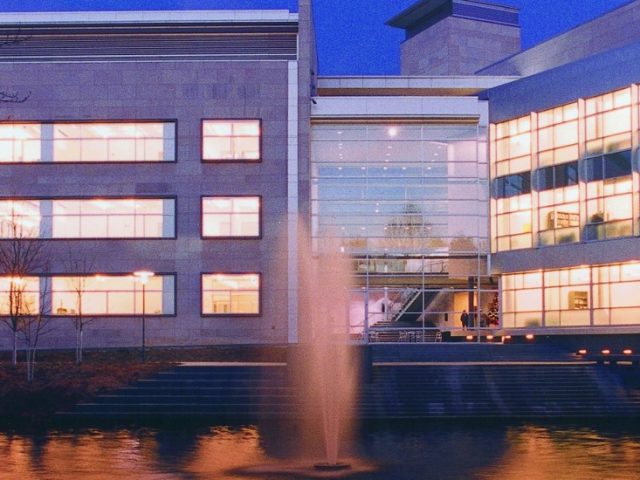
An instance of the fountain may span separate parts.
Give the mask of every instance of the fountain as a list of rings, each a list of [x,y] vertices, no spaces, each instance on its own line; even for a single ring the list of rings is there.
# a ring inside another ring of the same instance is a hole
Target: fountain
[[[349,316],[350,277],[349,258],[342,253],[338,241],[328,238],[317,239],[313,251],[308,244],[308,232],[299,231],[298,257],[302,262],[299,271],[299,327],[300,343],[289,347],[287,360],[290,380],[298,395],[300,408],[296,416],[295,430],[299,432],[301,438],[295,443],[299,451],[294,453],[294,460],[242,469],[241,473],[259,476],[267,474],[302,476],[306,478],[338,478],[376,470],[373,465],[354,456],[352,449],[355,433],[355,404],[359,375],[359,367],[362,349],[350,343]]]
[[[301,416],[304,431],[322,437],[324,446],[324,459],[314,465],[315,470],[334,471],[349,469],[349,463],[340,460],[340,455],[346,451],[353,436],[355,399],[358,376],[358,361],[354,347],[350,345],[348,311],[350,288],[350,276],[348,258],[340,252],[338,241],[324,238],[318,239],[314,253],[303,245],[299,249],[300,258],[307,259],[301,269],[301,297],[305,322],[301,329],[302,342],[297,356],[298,388],[304,395]]]

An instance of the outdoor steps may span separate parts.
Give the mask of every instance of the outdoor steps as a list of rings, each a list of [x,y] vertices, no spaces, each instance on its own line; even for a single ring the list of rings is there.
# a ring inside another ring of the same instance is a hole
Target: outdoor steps
[[[250,418],[269,416],[289,416],[295,409],[295,401],[292,388],[288,386],[286,370],[283,365],[263,366],[187,365],[176,367],[168,371],[159,373],[148,379],[141,379],[131,386],[125,387],[112,394],[102,395],[90,403],[79,404],[72,412],[62,412],[64,416],[115,417],[137,418],[147,416],[165,417],[170,416],[204,416]]]
[[[613,366],[578,362],[525,364],[521,362],[487,364],[459,363],[385,364],[373,366],[369,380],[362,383],[353,415],[371,419],[384,418],[559,417],[640,416],[640,368],[623,365]],[[297,414],[299,401],[288,381],[286,365],[265,367],[239,367],[217,366],[178,367],[137,382],[112,394],[99,396],[95,401],[78,405],[73,411],[63,414],[67,416],[93,418],[123,418],[189,416],[249,420],[273,417],[291,417]]]

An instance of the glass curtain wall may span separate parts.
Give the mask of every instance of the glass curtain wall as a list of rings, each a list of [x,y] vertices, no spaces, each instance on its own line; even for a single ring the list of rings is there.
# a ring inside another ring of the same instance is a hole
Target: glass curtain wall
[[[497,288],[487,274],[486,255],[488,251],[488,189],[485,130],[474,124],[377,123],[317,123],[312,126],[312,241],[316,249],[320,238],[337,238],[341,249],[351,257],[355,288],[352,293],[349,313],[353,338],[375,341],[417,341],[437,339],[441,332],[461,328],[460,318],[464,310],[470,313],[470,324],[487,326],[497,321]]]
[[[637,294],[640,289],[640,262],[631,262],[622,264],[596,265],[553,270],[543,270],[502,275],[502,284],[503,326],[509,328],[562,327],[621,326],[640,323],[640,298]]]
[[[588,99],[580,99],[572,103],[497,124],[492,126],[491,159],[492,193],[492,251],[497,252],[583,241],[592,241],[638,235],[638,207],[640,195],[632,154],[636,146],[640,105],[637,84],[627,88]]]

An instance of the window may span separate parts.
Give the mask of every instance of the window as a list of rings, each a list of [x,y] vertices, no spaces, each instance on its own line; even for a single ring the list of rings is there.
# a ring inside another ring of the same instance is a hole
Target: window
[[[36,238],[40,236],[41,215],[40,200],[0,200],[0,238]]]
[[[630,150],[629,150],[587,159],[585,165],[587,196],[586,208],[587,212],[587,223],[584,236],[586,240],[595,240],[631,236],[633,232],[632,166]]]
[[[0,124],[0,163],[41,162],[41,128],[39,124]]]
[[[5,276],[0,278],[0,315],[8,316],[9,315],[20,316],[38,314],[40,307],[40,297],[39,293],[40,285],[40,279],[37,277],[9,277]]]
[[[505,251],[532,247],[532,215],[531,194],[527,194],[506,198],[499,199],[495,202],[496,218],[496,238],[498,251]]]
[[[0,163],[31,162],[59,162],[63,163],[74,162],[152,162],[175,161],[175,122],[96,122],[70,123],[55,123],[9,124],[0,124]]]
[[[260,274],[202,274],[202,314],[207,315],[260,315]]]
[[[0,200],[0,238],[11,238],[24,236],[46,238],[175,238],[175,199],[144,199],[140,198],[126,199],[106,198],[108,199],[56,199]]]
[[[625,89],[588,99],[585,103],[586,111],[586,149],[589,154],[598,154],[628,149],[631,147],[631,88]]]
[[[247,197],[202,197],[202,237],[245,237],[256,238],[260,236],[260,220],[261,200],[259,196]]]
[[[76,315],[81,310],[83,315],[115,316],[120,315],[140,315],[143,310],[143,297],[145,302],[144,310],[147,315],[175,315],[175,276],[170,274],[156,274],[148,279],[143,296],[142,285],[134,275],[94,275],[72,276],[54,276],[51,280],[51,302],[52,314],[61,316]]]
[[[578,103],[573,103],[538,113],[538,161],[540,165],[549,165],[574,160],[578,158]]]
[[[494,172],[495,176],[501,176],[531,169],[531,123],[530,116],[525,116],[520,118],[501,123],[496,126],[495,157],[495,168]]]
[[[520,174],[516,174],[498,178],[494,180],[495,198],[507,198],[519,195],[531,193],[531,176],[530,172]]]
[[[550,189],[555,189],[578,184],[578,161],[544,168],[537,171],[535,175],[537,179],[536,183],[537,190],[542,191]]]
[[[640,288],[640,263],[632,262],[623,264],[597,265],[556,270],[543,271],[543,285],[526,283],[527,276],[540,274],[536,272],[507,274],[502,277],[502,300],[504,320],[503,325],[509,327],[526,327],[530,326],[563,327],[590,326],[593,318],[593,325],[598,326],[640,324],[640,297],[636,294]],[[544,303],[539,293],[543,293]],[[543,304],[545,309],[540,311]]]
[[[589,182],[598,180],[609,179],[630,175],[632,173],[631,150],[623,151],[596,157],[586,159],[585,164],[585,179]]]
[[[202,157],[204,161],[260,161],[260,147],[261,127],[260,120],[204,120],[202,124]]]

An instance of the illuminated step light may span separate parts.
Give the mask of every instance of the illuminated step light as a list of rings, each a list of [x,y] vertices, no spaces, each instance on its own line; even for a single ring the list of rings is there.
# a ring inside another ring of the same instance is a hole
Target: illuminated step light
[[[488,335],[487,334],[486,338],[489,342],[490,341],[494,339],[494,336],[492,335]]]
[[[609,355],[611,353],[610,349],[603,349],[602,351],[601,349],[601,354],[605,355]]]
[[[533,334],[528,334],[524,337],[528,340],[533,340],[535,338]]]
[[[580,355],[586,355],[588,353],[587,349],[581,348],[583,349],[580,349],[576,352]]]
[[[471,335],[467,335],[466,338],[467,341],[472,341],[474,337]]]
[[[623,352],[624,355],[632,355],[633,353],[634,352],[630,349],[624,349]]]
[[[506,340],[511,340],[512,336],[511,338],[511,335],[506,335],[508,336],[504,336],[503,339]]]

